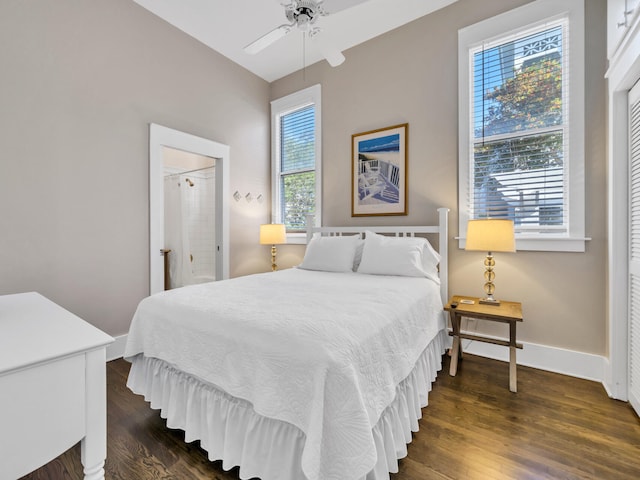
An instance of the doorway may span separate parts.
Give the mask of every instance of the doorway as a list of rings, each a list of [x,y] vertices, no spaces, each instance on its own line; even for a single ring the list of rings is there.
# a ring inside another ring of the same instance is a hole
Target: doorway
[[[177,174],[178,179],[185,173],[182,183],[186,188],[191,189],[190,184],[194,184],[194,190],[188,193],[194,196],[196,184],[196,172],[202,188],[206,175],[211,175],[213,184],[211,213],[213,220],[210,250],[212,272],[207,272],[205,262],[200,262],[197,270],[193,264],[193,249],[188,248],[185,256],[184,249],[174,248],[174,259],[179,255],[183,262],[179,269],[183,272],[191,272],[192,277],[200,277],[197,281],[204,281],[226,279],[229,275],[228,236],[228,210],[227,199],[229,172],[229,147],[216,142],[155,124],[150,124],[150,185],[150,294],[165,290],[165,251],[172,248],[167,248],[165,228],[168,213],[165,204],[165,180],[168,174]],[[174,161],[166,159],[172,158],[176,155],[191,159],[198,158],[209,165],[202,165],[191,168],[188,162],[182,167],[174,165]],[[200,260],[205,259],[207,246],[200,246]],[[184,284],[197,283],[190,277]],[[188,202],[187,194],[184,202]],[[184,263],[185,257],[188,263]]]
[[[215,263],[215,160],[216,159],[164,146],[163,150],[164,180],[164,235],[165,289],[177,288],[188,285],[216,280]]]

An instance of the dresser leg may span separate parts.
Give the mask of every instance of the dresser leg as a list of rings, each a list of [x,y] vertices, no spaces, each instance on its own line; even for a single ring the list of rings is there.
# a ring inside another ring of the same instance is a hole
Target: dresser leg
[[[104,480],[105,476],[105,472],[103,466],[104,468],[105,462],[103,461],[98,464],[94,466],[90,467],[85,467],[83,471],[84,473],[84,480]]]
[[[86,399],[85,403],[86,413],[86,433],[81,442],[81,460],[84,467],[84,480],[104,480],[104,469],[106,453],[106,353],[104,348],[85,353],[86,363]]]

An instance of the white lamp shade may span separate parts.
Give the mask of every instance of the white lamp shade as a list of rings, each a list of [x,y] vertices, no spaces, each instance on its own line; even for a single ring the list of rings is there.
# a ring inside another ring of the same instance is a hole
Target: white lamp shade
[[[469,220],[467,226],[467,233],[465,250],[469,250],[491,252],[515,252],[515,244],[514,225],[512,220],[502,219],[478,219],[474,220]]]
[[[281,244],[286,243],[286,230],[284,224],[264,224],[260,226],[260,244],[270,245]]]

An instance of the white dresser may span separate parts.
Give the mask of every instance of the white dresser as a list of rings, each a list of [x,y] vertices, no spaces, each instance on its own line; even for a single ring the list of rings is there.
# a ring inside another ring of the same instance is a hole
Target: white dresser
[[[104,478],[104,463],[106,456],[106,346],[112,342],[113,338],[35,292],[21,294],[0,296],[0,480],[14,480],[44,465],[81,440],[81,460],[84,467],[84,480],[100,480]]]

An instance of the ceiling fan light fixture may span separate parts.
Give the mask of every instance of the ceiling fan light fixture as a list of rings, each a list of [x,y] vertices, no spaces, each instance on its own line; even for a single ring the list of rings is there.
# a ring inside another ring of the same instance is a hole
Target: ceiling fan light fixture
[[[311,20],[308,16],[304,15],[299,15],[297,18],[297,28],[303,31],[308,31],[310,27],[311,21]]]
[[[312,39],[318,34],[322,31],[321,30],[319,27],[313,27],[308,30],[307,34],[310,39]]]

